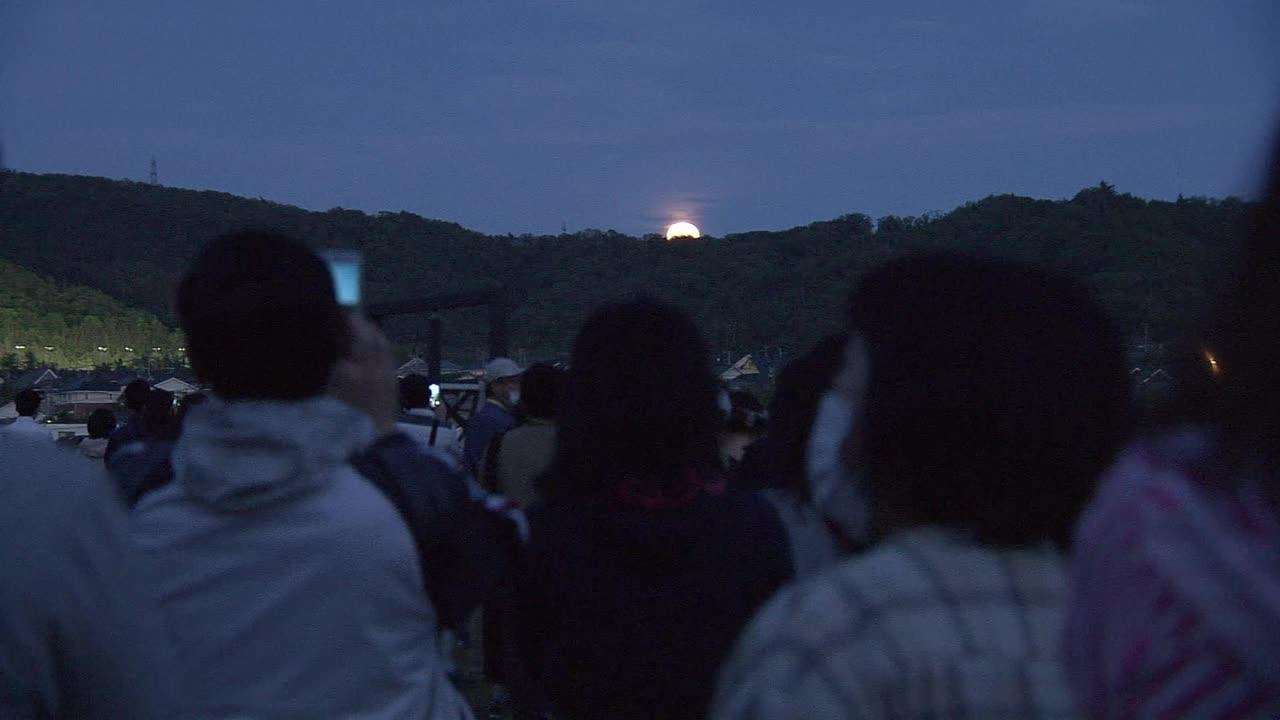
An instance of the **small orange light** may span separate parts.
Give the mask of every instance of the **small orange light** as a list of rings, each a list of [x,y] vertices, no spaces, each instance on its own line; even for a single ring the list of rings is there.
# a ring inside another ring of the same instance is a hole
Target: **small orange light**
[[[1204,354],[1210,366],[1211,372],[1215,375],[1221,374],[1221,369],[1215,356],[1209,351],[1205,349]]]

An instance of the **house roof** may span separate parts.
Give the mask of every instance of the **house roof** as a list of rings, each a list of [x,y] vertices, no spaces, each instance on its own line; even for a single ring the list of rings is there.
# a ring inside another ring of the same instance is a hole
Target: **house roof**
[[[139,377],[137,373],[130,371],[106,370],[95,370],[70,378],[68,382],[60,385],[59,389],[66,391],[80,390],[89,391],[119,391],[130,382]]]
[[[176,377],[170,377],[162,381],[155,383],[153,387],[170,392],[187,393],[197,391],[199,388],[195,385],[180,378]]]
[[[425,373],[428,369],[428,365],[426,361],[420,357],[413,357],[397,369],[397,375],[403,375],[418,372]]]
[[[193,371],[188,368],[182,367],[177,367],[156,372],[159,373],[154,376],[169,379],[177,379],[197,387],[200,386]]]
[[[421,357],[414,357],[401,366],[397,370],[397,376],[402,377],[409,374],[421,374],[425,375],[429,373],[429,363]],[[441,375],[448,375],[463,372],[463,368],[458,364],[446,361],[441,361]]]
[[[51,368],[46,367],[42,368],[36,368],[23,372],[12,380],[13,385],[21,389],[25,389],[46,386],[53,384],[59,379],[58,374]]]
[[[737,379],[743,376],[754,375],[760,375],[761,373],[751,354],[747,354],[740,359],[719,375],[722,380],[729,381]]]

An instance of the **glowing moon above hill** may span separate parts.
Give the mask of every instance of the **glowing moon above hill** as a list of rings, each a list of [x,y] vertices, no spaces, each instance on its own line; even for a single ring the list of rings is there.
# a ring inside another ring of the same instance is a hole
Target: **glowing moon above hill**
[[[671,240],[675,238],[682,237],[699,238],[701,234],[698,228],[691,223],[682,221],[670,225],[666,232],[666,239]]]

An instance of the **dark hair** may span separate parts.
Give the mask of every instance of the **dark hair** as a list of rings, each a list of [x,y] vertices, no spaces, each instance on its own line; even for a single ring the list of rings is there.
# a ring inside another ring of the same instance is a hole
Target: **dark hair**
[[[598,496],[623,479],[664,489],[682,481],[691,468],[713,468],[718,462],[718,432],[722,422],[716,399],[717,385],[710,366],[705,342],[690,317],[664,302],[643,298],[608,304],[596,310],[580,330],[576,338],[558,425],[558,469],[543,478],[543,493]]]
[[[122,393],[125,407],[129,410],[135,412],[141,412],[151,388],[150,384],[140,378],[134,380],[127,384]]]
[[[43,398],[41,394],[34,389],[24,389],[17,394],[15,398],[15,408],[19,416],[33,416],[37,413]]]
[[[116,425],[116,417],[109,409],[97,409],[90,414],[87,420],[87,430],[89,438],[94,439],[100,439],[109,437]]]
[[[735,433],[748,433],[756,435],[762,434],[767,430],[768,422],[763,404],[750,392],[743,390],[736,390],[729,393],[731,409],[727,422],[727,431]]]
[[[174,398],[172,393],[154,387],[149,393],[142,410],[141,417],[143,430],[150,439],[170,439],[176,435],[176,417],[174,411]]]
[[[536,363],[528,368],[522,376],[521,395],[521,403],[528,417],[546,419],[552,419],[556,417],[565,385],[565,371],[545,363]]]
[[[1264,463],[1273,467],[1280,455],[1280,376],[1280,314],[1276,309],[1280,304],[1280,135],[1272,152],[1270,172],[1261,202],[1254,210],[1235,274],[1205,335],[1200,367],[1217,382],[1210,418],[1225,432],[1225,450],[1231,465]],[[1259,473],[1274,506],[1280,507],[1280,476],[1273,472]]]
[[[399,389],[401,405],[405,409],[425,408],[430,406],[430,382],[427,377],[419,374],[408,374],[399,381]]]
[[[245,231],[216,238],[204,248],[183,279],[178,294],[178,316],[186,337],[187,352],[196,375],[211,384],[216,394],[227,399],[264,399],[297,400],[322,394],[333,368],[349,341],[349,331],[336,300],[329,270],[321,258],[301,242],[276,233]]]
[[[865,340],[870,361],[861,435],[846,442],[846,460],[852,455],[864,461],[877,518],[896,517],[909,524],[933,524],[973,531],[981,542],[997,545],[1020,545],[1052,540],[1065,547],[1098,478],[1128,436],[1132,421],[1131,385],[1122,344],[1111,322],[1086,290],[1075,281],[1028,264],[942,253],[916,254],[889,263],[866,276],[850,298],[851,331]]]
[[[824,338],[806,353],[786,365],[778,374],[769,408],[770,423],[767,436],[749,449],[739,469],[739,479],[746,485],[754,488],[775,487],[787,490],[803,501],[811,497],[807,479],[807,449],[820,398],[829,387],[840,368],[848,336],[842,333]]]

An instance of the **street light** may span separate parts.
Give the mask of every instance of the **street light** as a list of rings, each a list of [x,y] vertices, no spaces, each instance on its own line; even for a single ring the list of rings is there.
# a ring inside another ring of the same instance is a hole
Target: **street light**
[[[1218,361],[1212,352],[1208,350],[1204,350],[1204,355],[1210,367],[1211,372],[1214,376],[1221,374],[1221,369]]]

